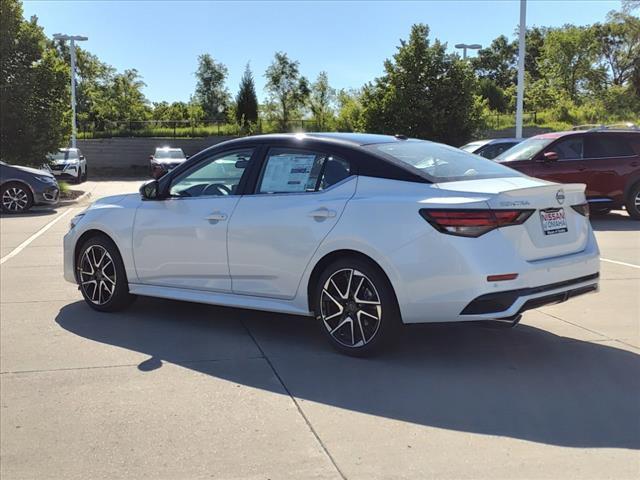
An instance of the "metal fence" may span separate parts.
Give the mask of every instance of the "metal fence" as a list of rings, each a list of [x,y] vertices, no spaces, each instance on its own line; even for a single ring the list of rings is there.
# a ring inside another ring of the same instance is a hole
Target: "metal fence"
[[[235,123],[212,121],[204,121],[196,122],[188,120],[127,120],[111,122],[105,122],[99,125],[91,122],[78,122],[78,139],[125,137],[154,137],[189,138],[225,135],[241,135],[261,133],[274,133],[308,131],[318,131],[322,129],[316,121],[304,119],[289,120],[284,125],[277,121],[261,120],[247,127],[243,127]]]

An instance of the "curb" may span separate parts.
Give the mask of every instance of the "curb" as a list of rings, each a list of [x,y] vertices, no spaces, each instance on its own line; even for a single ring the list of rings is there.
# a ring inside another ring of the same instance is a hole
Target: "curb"
[[[64,207],[62,206],[67,206],[75,204],[87,199],[87,198],[91,197],[91,191],[87,191],[78,197],[74,199],[68,200],[63,200],[58,202],[57,206]]]

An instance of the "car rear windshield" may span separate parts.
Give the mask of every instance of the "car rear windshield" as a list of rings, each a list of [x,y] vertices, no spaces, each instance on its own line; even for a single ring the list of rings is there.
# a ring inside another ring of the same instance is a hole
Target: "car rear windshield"
[[[155,154],[155,159],[184,159],[185,155],[181,149],[176,149],[174,150],[157,150]]]
[[[433,182],[442,182],[491,178],[523,176],[516,171],[479,156],[465,152],[460,149],[437,143],[424,141],[407,141],[382,144],[374,144],[366,147],[389,158],[393,161],[401,161],[417,169],[429,180]]]
[[[516,145],[494,158],[494,161],[502,163],[503,162],[522,160],[530,160],[549,144],[553,142],[556,138],[540,138],[532,137]]]

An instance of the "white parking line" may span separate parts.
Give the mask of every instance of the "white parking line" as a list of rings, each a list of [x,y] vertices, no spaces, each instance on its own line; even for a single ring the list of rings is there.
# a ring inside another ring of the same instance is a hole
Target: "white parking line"
[[[31,243],[44,233],[60,220],[68,214],[74,209],[70,208],[60,214],[24,241],[8,254],[0,259],[0,265],[18,254],[23,250]]]
[[[633,268],[635,268],[640,269],[640,265],[637,265],[629,263],[618,261],[602,258],[599,259],[602,261],[620,265],[627,266]]]

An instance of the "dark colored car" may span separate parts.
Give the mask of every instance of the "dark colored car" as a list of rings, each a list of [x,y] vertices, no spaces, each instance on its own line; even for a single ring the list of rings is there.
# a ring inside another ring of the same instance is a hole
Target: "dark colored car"
[[[51,173],[33,168],[11,165],[0,161],[0,205],[3,213],[23,213],[35,205],[56,205],[59,198],[59,188],[56,179]]]
[[[156,148],[154,155],[150,155],[150,175],[154,178],[158,178],[165,174],[165,173],[183,163],[188,157],[186,156],[181,148],[161,147],[162,148]]]
[[[604,128],[580,131],[554,132],[531,137],[499,156],[495,160],[530,176],[561,183],[586,183],[586,193],[592,213],[604,214],[613,209],[624,207],[632,218],[640,221],[640,129],[616,130]]]
[[[499,138],[495,139],[491,139],[479,140],[468,143],[459,148],[465,151],[479,155],[489,159],[493,159],[504,152],[508,150],[522,141],[522,139],[510,138]]]

